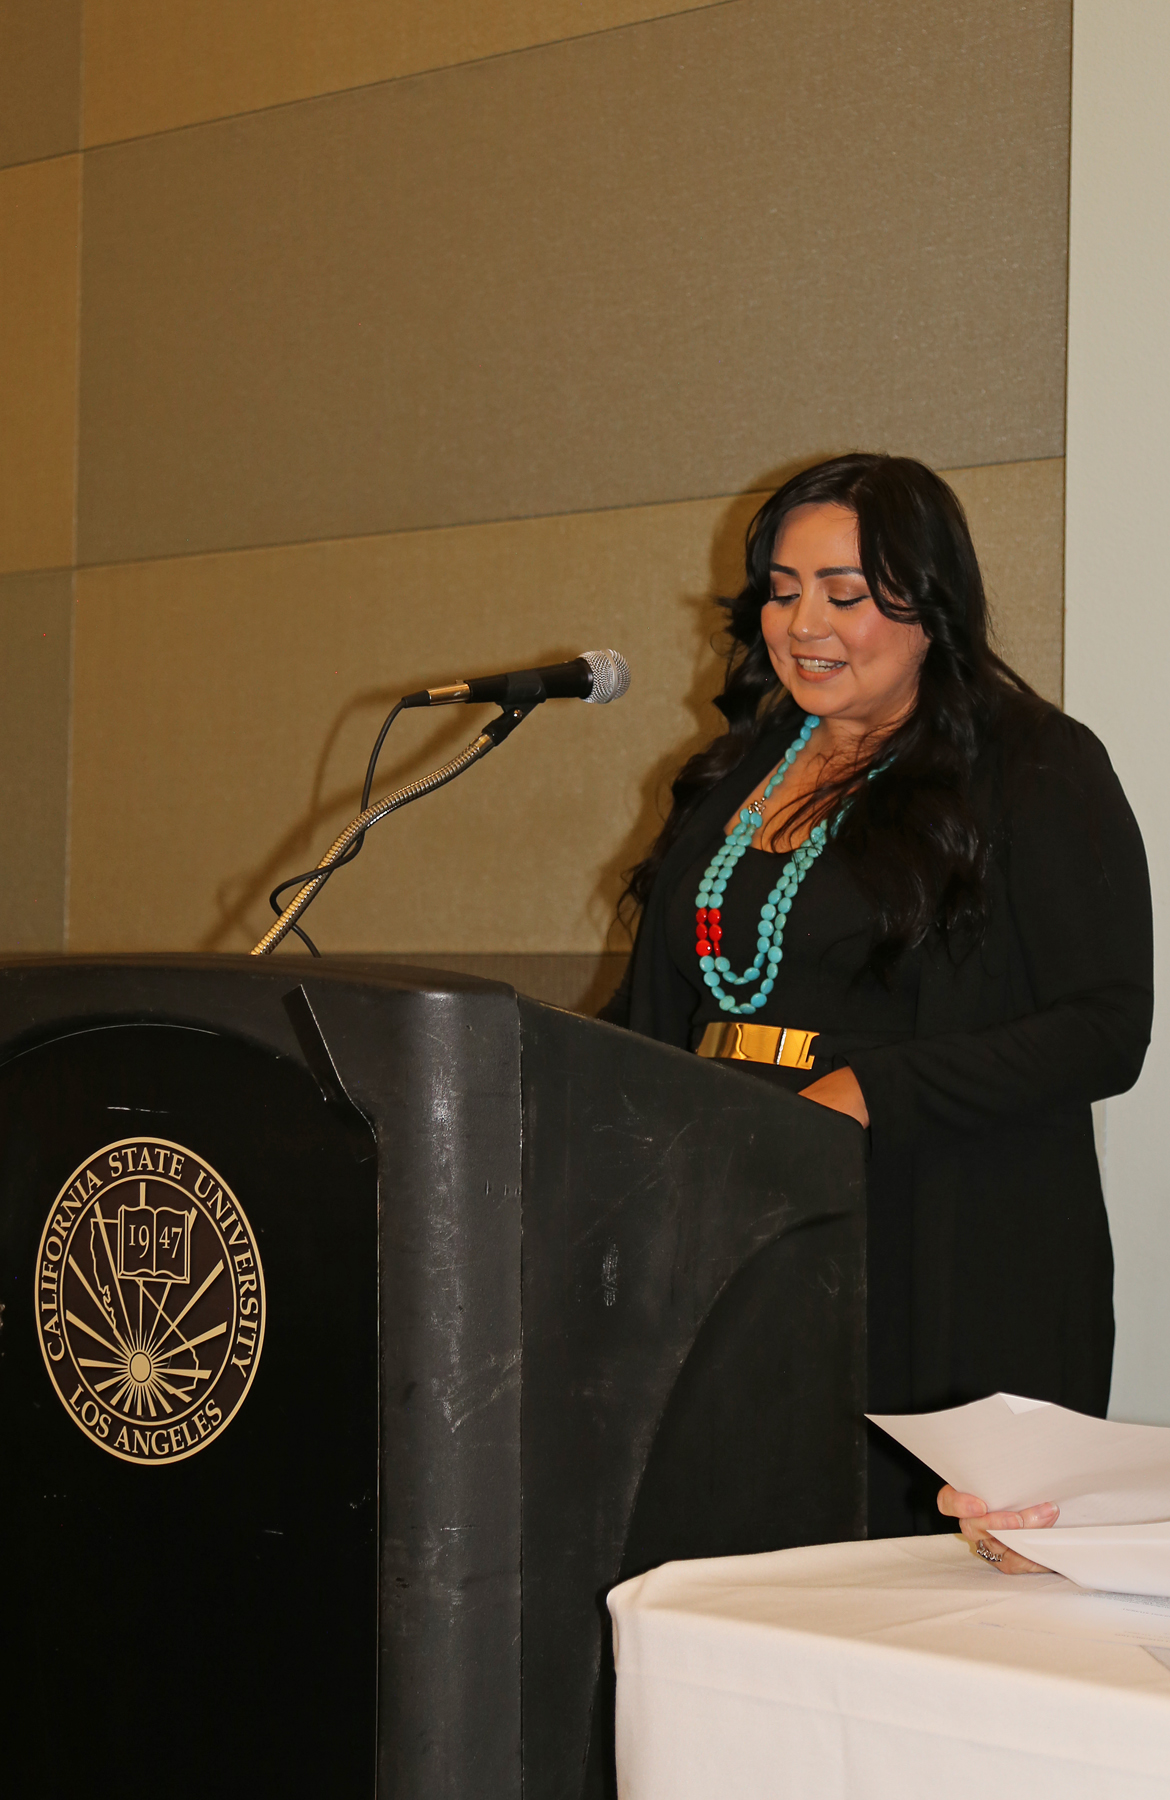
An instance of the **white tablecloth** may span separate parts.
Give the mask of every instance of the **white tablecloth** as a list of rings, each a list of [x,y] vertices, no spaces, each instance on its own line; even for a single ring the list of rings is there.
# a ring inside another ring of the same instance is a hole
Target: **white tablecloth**
[[[621,1585],[609,1596],[615,1635],[619,1793],[630,1800],[958,1800],[1170,1800],[1170,1652],[1093,1634],[1096,1602],[1057,1576],[1005,1577],[982,1564],[954,1537],[937,1537],[822,1546],[765,1555],[670,1564]]]

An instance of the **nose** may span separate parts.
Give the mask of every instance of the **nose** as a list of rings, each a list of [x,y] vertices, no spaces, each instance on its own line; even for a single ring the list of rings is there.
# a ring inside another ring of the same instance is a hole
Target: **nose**
[[[795,642],[806,642],[823,639],[830,635],[831,630],[825,605],[814,592],[803,595],[795,604],[789,616],[788,635]]]

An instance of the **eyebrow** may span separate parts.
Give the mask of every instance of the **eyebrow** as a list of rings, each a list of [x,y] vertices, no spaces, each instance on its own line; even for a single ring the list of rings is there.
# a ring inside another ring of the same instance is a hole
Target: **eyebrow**
[[[861,568],[852,566],[831,566],[818,569],[815,573],[818,579],[849,575],[864,576],[864,572]],[[769,566],[771,572],[783,573],[799,579],[798,571],[789,566],[771,562]]]

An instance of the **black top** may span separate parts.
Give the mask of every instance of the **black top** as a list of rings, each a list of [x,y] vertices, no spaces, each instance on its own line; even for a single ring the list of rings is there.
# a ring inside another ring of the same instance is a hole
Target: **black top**
[[[913,1036],[921,959],[917,953],[904,957],[889,985],[866,971],[872,936],[872,913],[839,854],[829,845],[813,864],[799,888],[786,924],[780,966],[767,1004],[750,1015],[754,1022],[816,1031],[811,1072],[785,1068],[772,1072],[772,1078],[797,1091],[862,1049]],[[719,826],[668,897],[665,917],[668,952],[674,965],[696,993],[689,1047],[695,1048],[707,1023],[730,1020],[703,979],[696,950],[695,892],[723,832]],[[760,910],[779,877],[786,856],[749,848],[735,868],[722,903],[723,951],[739,974],[755,960]],[[758,989],[758,980],[741,987],[724,986],[736,999],[746,999]]]
[[[959,954],[933,935],[897,980],[885,1013],[867,984],[843,978],[863,930],[836,935],[860,895],[832,891],[846,876],[827,851],[806,879],[792,913],[801,923],[793,989],[774,992],[770,1022],[828,1031],[810,1081],[835,1061],[847,1062],[858,1078],[870,1116],[870,1410],[895,1412],[944,1408],[1005,1389],[1101,1415],[1107,1409],[1113,1344],[1112,1256],[1093,1138],[1090,1102],[1132,1087],[1141,1069],[1152,1017],[1152,921],[1148,876],[1139,830],[1102,746],[1088,729],[1048,706],[1037,712],[1009,695],[974,772],[972,800],[990,844],[987,925],[980,944]],[[799,729],[799,715],[789,709],[695,811],[665,858],[645,911],[625,979],[602,1016],[679,1047],[691,1047],[701,1005],[694,966],[675,939],[674,908],[692,911],[697,878],[729,817],[779,760]],[[870,1527],[879,1533],[915,1529],[904,1494],[879,1491],[890,1470],[877,1458]],[[751,877],[741,865],[725,897],[726,931],[751,907]],[[794,1004],[811,1015],[780,1018]]]

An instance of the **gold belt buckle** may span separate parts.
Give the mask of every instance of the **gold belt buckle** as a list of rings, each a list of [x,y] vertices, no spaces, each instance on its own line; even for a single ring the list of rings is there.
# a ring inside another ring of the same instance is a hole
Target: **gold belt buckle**
[[[813,1067],[812,1043],[820,1032],[729,1021],[707,1024],[696,1052],[700,1057],[758,1062],[808,1071]]]

